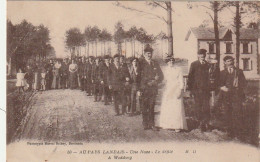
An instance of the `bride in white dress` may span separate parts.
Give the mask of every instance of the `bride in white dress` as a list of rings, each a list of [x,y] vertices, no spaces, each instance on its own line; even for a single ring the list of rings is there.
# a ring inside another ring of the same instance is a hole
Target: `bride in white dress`
[[[179,67],[175,66],[174,62],[174,58],[170,57],[167,57],[166,61],[168,66],[166,68],[164,72],[165,79],[166,83],[165,89],[163,93],[163,95],[160,113],[159,127],[163,128],[164,129],[174,129],[176,133],[177,132],[181,130],[187,130],[187,123],[185,117],[185,110],[184,110],[182,94],[184,84],[183,83],[183,78],[182,69]]]

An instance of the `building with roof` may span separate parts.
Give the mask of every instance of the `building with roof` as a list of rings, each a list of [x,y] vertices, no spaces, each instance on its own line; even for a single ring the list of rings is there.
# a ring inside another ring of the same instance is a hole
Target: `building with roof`
[[[260,44],[260,30],[258,29],[240,28],[240,47],[239,68],[243,70],[247,78],[259,78],[260,64],[259,58],[260,48],[259,50]],[[207,55],[206,59],[210,60],[211,59],[216,57],[216,47],[214,29],[212,28],[206,28],[199,27],[195,28],[191,28],[188,32],[185,39],[186,45],[190,52],[194,53],[193,57],[189,58],[189,63],[197,59],[197,50],[203,48],[207,50]],[[224,69],[223,58],[228,55],[229,55],[235,58],[236,52],[236,38],[235,33],[233,28],[219,28],[220,48],[220,69],[222,70]]]

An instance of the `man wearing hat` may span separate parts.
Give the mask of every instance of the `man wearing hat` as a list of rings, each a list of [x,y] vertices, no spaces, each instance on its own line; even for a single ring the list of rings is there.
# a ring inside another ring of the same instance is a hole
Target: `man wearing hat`
[[[206,131],[209,127],[210,115],[209,98],[210,100],[209,75],[209,65],[207,61],[205,60],[206,54],[207,51],[204,49],[200,49],[198,52],[198,60],[191,63],[190,69],[189,71],[187,84],[188,88],[191,92],[191,93],[194,97],[195,102],[196,114],[197,119],[200,123],[199,127],[202,131]]]
[[[79,77],[80,81],[79,79],[80,83],[81,87],[80,87],[82,92],[83,90],[84,92],[85,87],[85,83],[84,70],[86,66],[86,61],[84,56],[79,60],[81,60],[79,64],[79,72],[78,70],[79,74]]]
[[[96,102],[101,100],[101,96],[100,83],[100,66],[101,68],[100,59],[101,58],[97,57],[96,56],[95,63],[92,68],[92,72],[91,77],[93,85],[94,93],[94,101]]]
[[[89,56],[88,59],[88,61],[85,67],[84,72],[86,83],[85,88],[86,86],[87,95],[90,96],[93,94],[93,85],[91,76],[93,67],[94,65],[93,60],[94,62],[94,58],[93,56]]]
[[[130,79],[128,79],[124,85],[124,93],[122,94],[124,99],[125,99],[126,103],[127,110],[130,110],[131,98],[131,90]],[[120,56],[120,61],[119,61],[123,71],[125,72],[123,73],[129,73],[129,68],[127,62],[126,64],[126,60],[125,56],[121,55]],[[130,112],[128,111],[127,111],[128,113]]]
[[[224,107],[226,111],[226,119],[228,127],[228,132],[230,137],[240,136],[241,134],[240,130],[243,130],[242,121],[243,123],[242,114],[242,102],[244,101],[245,97],[244,90],[246,86],[246,80],[242,70],[235,67],[234,64],[234,58],[231,56],[225,56],[223,60],[224,60],[225,69],[220,72],[220,83],[219,81],[220,89],[220,94],[219,92],[221,102]]]
[[[143,125],[145,130],[149,129],[158,130],[155,128],[154,117],[154,109],[156,98],[158,91],[158,84],[164,79],[163,74],[161,69],[159,65],[156,61],[152,60],[153,49],[151,48],[149,44],[145,46],[144,53],[144,60],[142,63],[142,68],[141,75],[140,86],[142,93],[142,100],[143,107],[142,105],[143,111],[142,110],[143,121]]]
[[[110,68],[111,72],[109,76],[109,89],[111,89],[113,91],[114,103],[115,108],[116,116],[120,115],[119,109],[119,105],[122,105],[122,114],[124,115],[126,112],[126,101],[124,93],[124,84],[128,81],[126,80],[130,80],[129,72],[125,70],[124,69],[120,64],[120,57],[117,53],[115,56],[114,54],[114,61]]]
[[[110,92],[108,82],[108,78],[110,74],[110,56],[106,55],[105,55],[103,59],[104,59],[104,62],[101,67],[100,72],[100,79],[103,92],[105,105],[108,105],[108,102],[111,95],[110,96]]]
[[[53,68],[54,65],[53,60],[50,59],[48,65],[47,63],[46,71],[47,69],[46,78],[46,86],[47,90],[50,90],[51,88],[53,77],[53,70],[52,72]]]
[[[69,72],[69,63],[67,58],[65,58],[62,63],[61,66],[61,72],[62,76],[61,79],[61,86],[63,89],[68,88]]]

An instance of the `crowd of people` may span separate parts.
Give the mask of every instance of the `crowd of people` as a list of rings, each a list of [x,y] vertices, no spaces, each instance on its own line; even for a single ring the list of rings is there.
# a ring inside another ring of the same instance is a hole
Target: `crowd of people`
[[[115,116],[128,114],[130,116],[142,114],[143,120],[143,125],[145,130],[152,129],[157,131],[159,126],[164,129],[171,129],[177,132],[188,129],[184,111],[183,100],[184,85],[182,69],[175,64],[175,59],[169,55],[165,60],[167,66],[163,74],[160,66],[156,61],[152,59],[153,54],[153,50],[150,45],[146,45],[144,49],[144,55],[140,58],[133,57],[129,58],[116,54],[112,57],[106,55],[103,57],[93,57],[93,56],[70,59],[58,60],[49,60],[49,62],[44,63],[33,66],[28,65],[23,73],[21,68],[17,74],[17,85],[21,92],[27,81],[28,90],[40,90],[63,89],[69,88],[72,89],[79,89],[86,92],[88,96],[94,96],[94,102],[104,102],[104,105],[114,104]],[[199,122],[199,128],[203,131],[209,130],[210,112],[209,100],[210,98],[210,91],[216,91],[220,101],[218,105],[225,107],[226,111],[227,122],[229,127],[228,131],[230,136],[234,136],[241,128],[241,119],[239,115],[244,97],[244,89],[246,85],[246,81],[242,71],[234,66],[234,58],[230,56],[224,57],[225,70],[219,72],[214,64],[209,64],[206,60],[206,50],[201,48],[198,52],[198,60],[191,64],[188,76],[187,87],[195,101],[196,114],[196,118]],[[165,88],[162,99],[159,123],[158,127],[155,127],[154,110],[156,99],[158,92],[158,85],[164,80],[165,84]],[[214,80],[214,86],[210,83]]]

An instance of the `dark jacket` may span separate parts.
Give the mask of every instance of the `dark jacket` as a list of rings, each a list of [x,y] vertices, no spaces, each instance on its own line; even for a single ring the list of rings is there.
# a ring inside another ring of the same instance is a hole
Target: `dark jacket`
[[[85,76],[87,81],[92,82],[92,77],[91,79],[92,75],[92,71],[94,64],[93,62],[92,64],[88,62],[85,67],[84,70],[84,76]]]
[[[82,63],[82,62],[78,64],[79,70],[78,68],[78,73],[80,77],[84,77],[84,70],[86,63]]]
[[[156,61],[153,60],[152,59],[150,65],[146,60],[142,62],[142,69],[141,74],[140,87],[143,92],[152,95],[157,94],[158,88],[158,84],[161,83],[164,77],[161,69],[159,65]],[[158,77],[158,79],[155,78]],[[145,95],[147,94],[143,94]]]
[[[95,84],[99,84],[100,82],[100,69],[101,65],[99,62],[99,65],[94,64],[92,67],[91,79],[93,80]]]
[[[100,80],[104,82],[104,85],[108,85],[108,82],[109,76],[111,73],[110,66],[112,65],[107,66],[104,62],[101,66],[100,71]]]
[[[192,61],[190,68],[188,76],[188,80],[187,83],[188,89],[192,91],[197,90],[204,90],[209,91],[209,64],[206,62],[205,64],[201,64],[198,60],[193,62]]]
[[[61,74],[63,78],[68,78],[69,74],[69,64],[62,63],[62,65],[60,69],[61,70]]]
[[[29,84],[32,83],[34,75],[33,77],[33,69],[31,67],[26,69],[25,78]]]
[[[229,89],[229,92],[234,93],[239,96],[243,98],[240,99],[243,99],[244,97],[244,90],[247,84],[245,77],[242,70],[240,69],[234,68],[233,72],[230,74],[227,69],[223,70],[220,72],[219,85],[220,87],[225,86]],[[233,93],[232,95],[234,95]]]
[[[130,75],[130,80],[132,87],[133,88],[137,90],[138,90],[140,86],[141,76],[141,71],[139,66],[138,65],[135,73],[135,71],[133,67],[134,66],[131,66],[129,71]]]
[[[110,74],[108,78],[108,82],[110,86],[111,85],[113,90],[116,91],[118,91],[123,90],[126,82],[126,79],[127,77],[130,78],[129,72],[123,67],[119,65],[118,69],[114,64],[111,64],[110,70]]]

